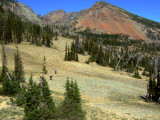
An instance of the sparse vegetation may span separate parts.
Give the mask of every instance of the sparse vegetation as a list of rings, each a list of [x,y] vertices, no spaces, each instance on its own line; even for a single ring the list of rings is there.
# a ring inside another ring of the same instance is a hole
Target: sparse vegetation
[[[17,104],[17,106],[25,107],[24,108],[24,119],[26,120],[35,119],[46,119],[44,120],[61,118],[68,119],[85,119],[85,115],[83,111],[82,111],[80,94],[78,86],[76,82],[71,81],[71,85],[67,79],[68,86],[66,86],[66,92],[65,99],[62,106],[57,110],[55,104],[51,95],[51,92],[49,88],[48,83],[44,77],[45,74],[47,74],[46,65],[46,60],[44,56],[44,62],[42,66],[42,74],[44,74],[40,77],[40,81],[39,85],[34,82],[33,83],[33,79],[32,74],[29,80],[29,84],[25,87],[20,85],[21,82],[24,82],[22,78],[24,78],[24,73],[22,68],[22,63],[19,52],[18,48],[17,47],[17,52],[15,55],[15,70],[13,74],[14,77],[8,77],[6,73],[8,72],[6,55],[4,46],[2,46],[2,52],[3,50],[2,59],[3,59],[2,66],[3,66],[1,75],[3,79],[1,79],[2,81],[2,88],[0,88],[2,90],[2,94],[5,95],[12,96],[16,96],[15,99],[11,98],[11,102]]]
[[[83,63],[90,57],[88,55],[82,56],[84,55],[79,55],[79,63],[73,62],[63,62],[65,52],[61,52],[62,50],[65,51],[66,41],[68,45],[72,43],[73,40],[60,37],[58,41],[55,41],[55,45],[56,49],[51,49],[44,47],[37,47],[30,45],[27,43],[23,42],[18,46],[23,62],[25,73],[25,79],[27,83],[31,73],[33,74],[33,82],[39,83],[39,74],[42,70],[42,66],[44,55],[46,58],[46,66],[49,73],[44,77],[46,78],[53,97],[53,102],[54,100],[56,106],[60,106],[60,105],[64,99],[64,85],[67,77],[69,76],[76,80],[80,89],[82,101],[82,107],[86,112],[86,119],[90,119],[90,118],[94,119],[111,118],[109,119],[124,118],[129,119],[133,118],[138,119],[147,118],[145,119],[153,118],[157,119],[159,112],[159,105],[152,103],[147,103],[138,96],[146,95],[146,90],[147,80],[146,82],[147,77],[141,76],[142,78],[140,81],[132,77],[133,74],[124,72],[120,70],[121,71],[116,72],[108,67],[102,67],[92,62],[88,65]],[[14,51],[16,51],[16,47],[12,44],[5,46],[7,56],[8,66],[9,70],[14,70]],[[54,72],[53,66],[56,66],[59,72],[56,76],[53,76],[53,81],[48,80],[49,74]],[[141,74],[143,70],[139,69],[139,73]],[[16,111],[19,112],[17,109],[20,107],[14,106],[16,107]],[[7,117],[7,112],[3,114]],[[0,55],[2,52],[0,48]],[[111,93],[112,90],[115,93]],[[124,114],[128,112],[130,114]],[[51,57],[49,56],[53,53]],[[23,108],[21,111],[23,112]],[[155,111],[154,113],[151,111]],[[148,74],[148,72],[145,73]],[[118,101],[121,100],[121,102]]]

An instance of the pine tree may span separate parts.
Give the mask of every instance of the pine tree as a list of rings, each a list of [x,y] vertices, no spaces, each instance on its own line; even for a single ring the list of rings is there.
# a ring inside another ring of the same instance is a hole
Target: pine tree
[[[72,61],[73,60],[78,62],[79,61],[77,52],[76,51],[75,45],[73,42],[70,50],[69,45],[68,48],[66,43],[65,56],[64,60],[67,61]]]
[[[46,37],[46,45],[47,47],[51,47],[51,37],[47,32]]]
[[[22,34],[23,30],[21,29],[23,29],[22,25],[22,21],[18,19],[17,21],[16,19],[16,25],[14,26],[15,28],[16,39],[17,39],[16,43],[21,43],[23,38],[22,39]]]
[[[76,56],[76,50],[74,42],[72,42],[71,49],[71,60],[75,60]]]
[[[64,118],[68,119],[72,119],[81,120],[85,118],[85,114],[82,110],[81,105],[81,101],[80,94],[78,86],[76,82],[73,83],[72,79],[70,83],[69,79],[68,77],[65,85],[65,91],[66,89],[65,96],[65,97],[62,108],[62,114]]]
[[[6,22],[6,28],[5,26],[4,36],[5,44],[13,42],[12,41],[12,19],[13,15],[11,14],[9,14]]]
[[[32,73],[29,80],[29,86],[33,86],[33,78]]]
[[[5,76],[4,78],[3,76],[2,87],[2,92],[4,95],[8,95],[9,96],[13,94],[11,93],[14,93],[12,89],[13,89],[12,81]]]
[[[4,19],[3,14],[0,14],[0,41],[1,43],[3,39],[4,29],[4,23],[5,23]],[[1,5],[0,8],[2,8],[3,9]]]
[[[70,87],[69,89],[70,85],[70,82],[68,77],[65,85],[66,94],[65,92],[65,95],[66,99],[69,95],[69,91]]]
[[[150,71],[150,77],[149,81],[148,88],[149,99],[151,99],[152,91],[152,87],[153,89],[152,84],[153,80],[152,79],[152,73]]]
[[[81,98],[79,89],[76,81],[75,82],[73,86],[74,86],[74,100],[77,104],[81,103]]]
[[[43,75],[47,74],[48,72],[46,68],[46,60],[45,56],[44,56],[42,68],[42,71]]]
[[[151,90],[152,100],[156,101],[156,84],[155,77],[152,82],[152,89]]]
[[[15,61],[15,67],[14,72],[15,80],[19,82],[20,83],[21,82],[25,82],[24,74],[23,65],[20,55],[18,48],[17,46],[17,50],[14,56],[15,58],[14,57]]]
[[[39,109],[40,103],[40,98],[39,94],[40,96],[40,91],[39,86],[37,86],[34,82],[33,86],[29,87],[28,88],[25,94],[25,98],[24,113],[25,113],[24,118],[26,120],[32,120],[30,119],[38,120],[40,117]]]
[[[65,57],[64,60],[67,61],[68,61],[68,52],[67,54],[68,50],[67,45],[66,43],[65,53]]]
[[[160,77],[158,72],[157,80],[156,93],[156,99],[158,100],[160,97]]]
[[[101,65],[104,65],[104,56],[103,49],[102,45],[100,45],[98,53],[96,60],[96,64],[97,63]]]
[[[45,45],[46,41],[46,39],[44,34],[43,32],[42,39],[42,45]]]
[[[17,93],[19,89],[19,84],[16,84],[18,83],[14,81],[8,71],[7,64],[7,57],[5,51],[4,45],[2,45],[2,72],[0,77],[0,81],[2,81],[2,93],[5,95],[13,95]]]
[[[16,101],[17,106],[22,106],[23,107],[25,103],[25,99],[26,87],[22,86],[19,90],[17,95],[16,98],[15,103]]]
[[[8,71],[7,62],[7,58],[4,45],[2,43],[2,73],[1,74],[2,78],[4,77],[8,77],[6,75]],[[1,79],[0,81],[2,81]]]
[[[69,46],[68,47],[68,61],[71,61],[71,56],[72,58]]]
[[[40,86],[42,91],[41,102],[42,106],[41,106],[39,111],[40,115],[40,119],[45,119],[45,120],[49,119],[53,119],[55,118],[57,113],[56,112],[56,108],[51,95],[51,90],[50,92],[48,84],[45,78],[43,76],[42,78],[42,86]]]

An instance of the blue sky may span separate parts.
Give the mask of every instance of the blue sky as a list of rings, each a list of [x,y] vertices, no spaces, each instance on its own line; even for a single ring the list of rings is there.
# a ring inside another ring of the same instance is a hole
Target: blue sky
[[[18,0],[18,1],[23,3],[31,7],[35,13],[39,14],[44,15],[50,12],[58,9],[62,9],[66,11],[67,12],[73,12],[78,11],[83,9],[87,9],[91,7],[95,2],[100,1],[98,0]],[[160,0],[103,0],[109,3],[122,8],[130,12],[143,17],[156,21],[160,22]]]

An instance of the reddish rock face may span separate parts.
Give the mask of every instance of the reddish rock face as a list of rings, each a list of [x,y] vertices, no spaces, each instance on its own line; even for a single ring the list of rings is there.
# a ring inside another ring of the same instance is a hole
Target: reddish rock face
[[[44,18],[46,21],[47,22],[51,24],[56,22],[62,18],[66,15],[66,12],[64,10],[58,9],[60,10],[54,11],[44,16]]]
[[[133,38],[137,39],[141,39],[146,40],[146,36],[144,32],[142,30],[142,25],[130,19],[129,12],[128,12],[120,8],[109,4],[105,2],[97,2],[89,9],[79,12],[70,13],[66,13],[62,10],[55,11],[50,13],[43,17],[47,20],[48,23],[52,23],[52,24],[57,22],[60,24],[67,24],[77,28],[82,28],[84,29],[88,27],[95,30],[99,32],[105,32],[113,34],[125,34],[130,36]],[[73,24],[71,23],[75,23],[77,24]]]
[[[132,21],[128,15],[123,12],[124,10],[106,3],[96,3],[95,5],[88,10],[82,15],[80,16],[78,20],[78,24],[76,25],[77,29],[78,27],[82,27],[86,28],[88,27],[92,29],[96,29],[97,31],[104,32],[108,31],[106,32],[113,34],[118,34],[120,33],[129,35],[134,38],[139,39],[143,39],[145,40],[146,38],[139,26],[139,24],[134,21]]]

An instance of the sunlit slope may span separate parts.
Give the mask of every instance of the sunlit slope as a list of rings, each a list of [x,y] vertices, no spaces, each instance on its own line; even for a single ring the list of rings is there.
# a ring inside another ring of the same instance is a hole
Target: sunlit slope
[[[38,47],[33,45],[29,45],[29,43],[23,43],[18,46],[22,59],[24,67],[27,82],[31,73],[33,74],[34,78],[37,83],[39,82],[39,77],[41,73],[41,68],[44,56],[46,56],[48,73],[45,77],[47,78],[50,88],[53,91],[56,102],[63,99],[64,87],[67,76],[68,77],[72,78],[77,81],[80,88],[83,101],[83,107],[87,113],[87,119],[91,120],[96,119],[100,120],[113,119],[143,119],[158,120],[160,116],[160,109],[159,105],[156,105],[152,103],[147,103],[143,101],[140,97],[146,95],[147,78],[143,77],[140,81],[132,77],[132,75],[122,71],[115,72],[114,70],[108,67],[104,67],[100,66],[95,63],[90,63],[89,65],[85,63],[89,56],[88,55],[82,56],[84,55],[79,55],[79,62],[68,62],[64,61],[65,49],[66,43],[70,45],[73,40],[60,37],[58,41],[53,40],[53,44],[54,44],[52,48],[42,47]],[[8,59],[8,66],[12,71],[14,68],[14,53],[16,49],[15,44],[6,45],[6,51]],[[53,80],[51,81],[49,80],[49,76],[52,72],[53,76]],[[56,76],[54,73],[54,69],[57,69],[58,73]],[[0,57],[2,52],[0,48]]]

